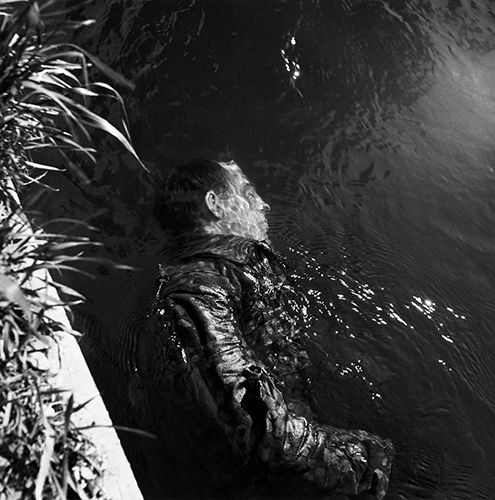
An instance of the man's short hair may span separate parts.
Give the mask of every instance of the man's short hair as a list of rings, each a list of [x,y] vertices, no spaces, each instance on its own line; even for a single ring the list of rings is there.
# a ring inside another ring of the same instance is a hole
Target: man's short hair
[[[206,206],[205,196],[208,191],[212,190],[220,197],[227,196],[231,189],[228,171],[216,162],[203,159],[196,159],[174,167],[169,174],[155,203],[154,214],[158,219],[162,228],[173,236],[178,236],[184,233],[196,231],[212,220],[213,216]]]

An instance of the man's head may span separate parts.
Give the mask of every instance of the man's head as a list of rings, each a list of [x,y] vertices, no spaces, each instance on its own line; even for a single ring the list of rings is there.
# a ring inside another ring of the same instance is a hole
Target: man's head
[[[165,184],[164,190],[155,208],[155,213],[161,222],[163,227],[176,236],[188,232],[201,232],[213,234],[231,234],[257,240],[266,240],[268,226],[265,215],[270,206],[262,200],[253,186],[236,163],[218,163],[206,160],[194,160],[178,166],[172,170]]]

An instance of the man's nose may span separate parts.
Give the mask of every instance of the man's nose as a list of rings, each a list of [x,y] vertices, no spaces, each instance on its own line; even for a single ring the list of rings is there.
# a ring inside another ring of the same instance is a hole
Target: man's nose
[[[260,199],[260,210],[263,212],[269,212],[271,209],[270,205],[264,201],[265,200]]]

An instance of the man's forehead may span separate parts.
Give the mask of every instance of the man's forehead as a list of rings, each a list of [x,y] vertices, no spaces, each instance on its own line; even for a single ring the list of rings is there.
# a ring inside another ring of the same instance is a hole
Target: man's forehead
[[[233,179],[239,182],[239,181],[243,183],[249,182],[248,178],[246,176],[238,165],[233,161],[226,163],[221,161],[220,165],[228,171],[231,175]]]

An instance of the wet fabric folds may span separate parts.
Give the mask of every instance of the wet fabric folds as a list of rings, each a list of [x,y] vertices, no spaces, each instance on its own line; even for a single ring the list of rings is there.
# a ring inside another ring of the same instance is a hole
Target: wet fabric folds
[[[167,443],[179,452],[184,441],[205,431],[217,441],[219,459],[231,463],[248,463],[251,467],[275,473],[295,473],[324,490],[354,495],[369,489],[380,499],[385,495],[394,452],[391,442],[366,432],[342,430],[318,423],[310,411],[297,414],[289,410],[291,398],[297,399],[303,384],[303,373],[309,362],[304,347],[304,337],[284,307],[284,287],[286,283],[283,260],[268,245],[233,236],[204,236],[194,238],[181,245],[168,264],[161,269],[158,278],[158,292],[148,312],[147,324],[140,337],[135,381],[130,393],[134,405],[162,435],[173,433]],[[173,421],[177,419],[176,411],[180,411],[184,431],[181,438],[173,429]],[[166,412],[175,412],[172,419]]]

